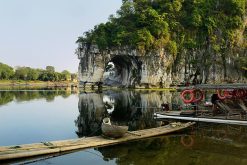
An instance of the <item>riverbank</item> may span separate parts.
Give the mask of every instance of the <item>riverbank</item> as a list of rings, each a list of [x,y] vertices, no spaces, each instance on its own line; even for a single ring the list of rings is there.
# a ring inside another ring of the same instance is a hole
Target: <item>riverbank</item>
[[[15,80],[0,80],[0,87],[11,87],[26,86],[43,87],[77,87],[78,85],[78,83],[77,82],[69,81],[58,81],[54,82],[46,81],[31,81]]]

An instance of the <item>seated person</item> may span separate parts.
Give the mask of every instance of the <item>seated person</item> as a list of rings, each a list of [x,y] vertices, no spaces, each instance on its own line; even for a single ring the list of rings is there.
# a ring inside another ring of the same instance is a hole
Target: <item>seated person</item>
[[[164,111],[169,111],[169,105],[164,103],[162,103],[161,106],[161,110]]]

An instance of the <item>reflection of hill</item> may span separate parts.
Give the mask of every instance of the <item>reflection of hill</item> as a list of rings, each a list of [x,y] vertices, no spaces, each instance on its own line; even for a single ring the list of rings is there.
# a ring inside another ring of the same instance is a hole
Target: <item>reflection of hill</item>
[[[194,132],[195,136],[196,137],[201,139],[196,141],[198,141],[197,147],[198,146],[203,145],[205,145],[200,143],[204,141],[207,142],[211,141],[223,144],[225,144],[225,147],[229,146],[233,147],[242,148],[247,148],[247,127],[234,125],[226,125],[212,124],[206,127],[202,126],[199,125],[198,130],[199,131]],[[207,147],[208,146],[203,147],[206,149]],[[247,156],[247,152],[243,152],[246,154]],[[209,148],[208,148],[209,150],[211,149]],[[230,149],[231,150],[235,148]]]
[[[75,123],[78,128],[78,129],[77,133],[79,137],[86,136],[91,136],[100,134],[100,128],[102,120],[105,114],[105,109],[103,101],[103,95],[99,93],[100,94],[94,93],[81,93],[79,96],[79,101],[78,106],[80,114],[75,122]]]
[[[14,101],[14,100],[18,102],[34,100],[35,99],[44,99],[44,98],[48,101],[52,101],[57,96],[61,96],[65,98],[75,92],[68,90],[70,91],[64,90],[17,90],[15,91],[0,91],[0,105],[3,105],[8,103]]]
[[[162,102],[171,102],[171,96],[172,96],[170,92],[145,91],[127,91],[115,92],[109,91],[104,93],[106,95],[114,99],[114,104],[115,110],[111,113],[112,120],[117,122],[122,125],[128,125],[130,130],[135,130],[147,128],[156,127],[157,126],[157,122],[153,120],[153,113],[155,108],[159,108]]]
[[[202,134],[199,129],[194,136],[193,134],[194,141],[193,146],[189,148],[182,145],[180,136],[167,136],[134,142],[120,145],[101,148],[97,149],[104,156],[104,160],[109,160],[116,159],[116,163],[119,165],[124,165],[131,164],[135,165],[150,164],[162,164],[169,165],[180,164],[184,165],[193,164],[205,165],[209,164],[230,165],[234,164],[243,165],[247,163],[247,143],[246,138],[241,142],[230,139],[231,143],[224,141],[216,141],[206,136],[202,137],[198,134]],[[241,134],[246,136],[246,133]],[[236,144],[242,144],[240,145],[234,145]]]
[[[159,108],[162,102],[167,102],[171,100],[171,96],[170,92],[137,91],[129,91],[125,90],[121,91],[114,91],[110,90],[108,91],[103,91],[103,93],[81,93],[79,97],[79,104],[78,106],[80,114],[75,122],[75,123],[78,128],[77,135],[82,136],[97,135],[93,133],[95,132],[100,135],[100,128],[102,119],[106,116],[110,116],[113,123],[120,125],[128,125],[130,130],[135,130],[147,128],[156,127],[158,123],[153,120],[153,115],[154,109],[149,107],[154,107]],[[114,110],[108,115],[108,109]],[[107,106],[110,102],[111,107]]]

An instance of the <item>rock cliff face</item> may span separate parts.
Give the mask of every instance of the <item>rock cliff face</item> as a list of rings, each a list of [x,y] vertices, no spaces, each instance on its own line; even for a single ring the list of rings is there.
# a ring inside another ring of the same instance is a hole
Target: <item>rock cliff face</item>
[[[111,50],[100,51],[95,44],[90,46],[86,45],[80,45],[77,55],[80,60],[79,69],[79,80],[82,84],[85,83],[92,83],[96,84],[99,83],[103,83],[107,85],[112,85],[124,87],[136,87],[159,86],[168,87],[172,83],[171,74],[171,70],[167,65],[170,57],[158,52],[153,52],[146,55],[145,56],[135,50],[131,50],[127,48],[122,48]],[[107,76],[103,76],[107,69],[109,62],[113,64],[114,66],[108,74]]]
[[[131,87],[168,87],[172,84],[180,84],[185,82],[196,83],[219,83],[227,80],[231,82],[245,82],[246,80],[235,66],[234,59],[226,56],[226,59],[222,60],[222,56],[218,55],[209,54],[207,58],[205,58],[205,50],[183,51],[180,55],[180,59],[179,63],[176,63],[174,57],[163,50],[154,51],[144,55],[138,51],[127,48],[127,47],[115,49],[100,51],[96,45],[80,44],[77,53],[79,60],[80,58],[79,71],[79,79],[80,83],[85,85],[89,83],[94,84],[103,84],[112,86]],[[196,59],[198,61],[195,65],[192,61]]]

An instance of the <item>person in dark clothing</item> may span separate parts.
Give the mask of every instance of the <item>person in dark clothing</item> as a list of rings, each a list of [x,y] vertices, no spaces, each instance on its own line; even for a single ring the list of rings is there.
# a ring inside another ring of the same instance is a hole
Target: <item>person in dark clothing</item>
[[[219,111],[219,109],[216,103],[218,103],[216,102],[220,100],[217,94],[213,94],[211,97],[211,101],[213,105],[212,109],[213,111],[213,115],[216,115]]]
[[[111,109],[112,108],[112,104],[111,106],[106,100],[105,107],[107,109]]]
[[[217,94],[213,94],[211,97],[211,100],[212,104],[215,104],[218,99],[219,101],[219,98]]]
[[[161,106],[162,111],[169,111],[169,105],[164,103],[162,103]]]

